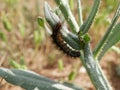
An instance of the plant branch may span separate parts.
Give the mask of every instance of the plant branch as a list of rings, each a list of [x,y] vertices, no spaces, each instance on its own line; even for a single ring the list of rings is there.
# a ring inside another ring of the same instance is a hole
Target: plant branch
[[[96,60],[94,60],[91,49],[90,48],[90,44],[86,44],[83,51],[81,58],[83,64],[86,69],[87,72],[92,82],[96,89],[97,90],[112,90],[112,89],[105,76],[104,74],[103,76],[103,73],[100,66],[99,67],[99,62]]]

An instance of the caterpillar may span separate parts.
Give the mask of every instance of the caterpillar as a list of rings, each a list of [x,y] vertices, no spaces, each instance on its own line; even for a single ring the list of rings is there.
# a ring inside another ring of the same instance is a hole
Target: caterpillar
[[[61,50],[69,56],[74,57],[79,57],[80,56],[80,52],[71,48],[71,47],[67,45],[67,43],[63,40],[62,35],[60,31],[62,28],[62,24],[60,22],[56,24],[54,28],[52,28],[53,32],[51,36],[52,36],[53,41],[60,49]]]

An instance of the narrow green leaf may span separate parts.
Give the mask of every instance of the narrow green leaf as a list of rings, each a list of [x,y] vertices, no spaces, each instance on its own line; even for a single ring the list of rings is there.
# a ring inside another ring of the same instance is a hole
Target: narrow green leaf
[[[20,59],[20,63],[21,65],[25,65],[25,60],[23,56],[21,56]]]
[[[26,64],[25,66],[25,62],[23,65],[23,61],[24,60],[20,59],[20,63],[17,63],[15,60],[11,59],[10,59],[9,63],[13,68],[20,69],[27,69]]]
[[[42,17],[38,17],[37,20],[39,25],[44,28],[44,19]]]
[[[95,17],[98,10],[100,4],[100,0],[94,0],[94,4],[90,13],[87,19],[81,26],[79,31],[79,35],[80,37],[82,33],[82,36],[84,33],[85,35],[86,31],[87,33]]]
[[[83,23],[82,11],[81,0],[77,0],[78,13],[78,16],[80,25],[84,24]]]
[[[87,34],[85,34],[83,38],[84,38],[85,43],[91,42],[90,41],[90,36]]]
[[[4,33],[0,31],[0,39],[3,41],[7,41],[7,37],[6,37],[5,33]]]
[[[67,1],[68,0],[55,0],[55,1],[59,7],[66,20],[70,27],[73,32],[75,33],[79,31],[79,27],[75,19],[75,18],[72,13],[69,5]]]
[[[22,37],[25,37],[25,27],[23,23],[20,23],[19,26],[20,33]]]
[[[3,16],[2,20],[3,22],[4,27],[9,33],[12,29],[12,26],[10,22],[6,16]]]
[[[69,2],[69,3],[71,10],[74,10],[74,0],[68,0]]]
[[[41,43],[44,39],[45,38],[44,31],[42,30],[35,30],[34,33],[34,43],[37,45]]]
[[[20,68],[20,64],[18,64],[15,60],[11,59],[10,59],[9,63],[12,67],[17,69]]]
[[[80,90],[82,89],[78,87],[73,85],[69,86],[70,85],[65,85],[61,83],[59,83],[55,81],[49,79],[41,75],[39,75],[31,71],[26,70],[14,69],[10,69],[2,68],[1,66],[0,71],[0,76],[4,78],[6,81],[10,83],[21,87],[25,89],[26,90]]]
[[[105,51],[106,51],[114,45],[119,42],[120,38],[120,23],[118,23],[113,29],[107,41],[106,46],[104,46],[105,48],[104,52]]]
[[[19,1],[17,0],[5,0],[7,4],[11,6],[12,7],[16,6]]]
[[[58,67],[60,71],[62,71],[64,67],[63,62],[64,61],[60,60],[58,62]]]
[[[76,76],[76,72],[74,71],[72,71],[69,75],[69,77],[68,75],[69,80],[74,80]]]
[[[108,38],[104,44],[100,53],[99,52],[98,60],[100,60],[100,59],[108,50],[109,49],[114,45],[120,41],[120,23],[118,23],[113,29],[110,34]]]
[[[61,22],[58,16],[53,12],[51,8],[47,2],[45,2],[44,7],[44,12],[45,18],[51,27],[54,28],[54,25],[55,27],[57,23]]]
[[[113,19],[112,19],[112,21],[106,32],[107,31],[101,40],[95,48],[93,52],[94,53],[94,56],[97,60],[100,60],[100,58],[102,58],[103,55],[104,53],[103,52],[106,52],[106,50],[103,51],[103,49],[108,42],[108,39],[111,40],[109,39],[111,37],[112,34],[110,34],[117,31],[114,31],[114,27],[119,28],[118,24],[117,26],[115,26],[116,25],[116,23],[118,20],[120,16],[120,3],[115,14],[114,15]],[[112,43],[115,43],[116,41],[112,41]],[[111,47],[111,46],[107,46],[107,47]],[[117,34],[117,33],[116,33]],[[111,43],[111,42],[110,42]],[[103,54],[102,53],[103,53]]]

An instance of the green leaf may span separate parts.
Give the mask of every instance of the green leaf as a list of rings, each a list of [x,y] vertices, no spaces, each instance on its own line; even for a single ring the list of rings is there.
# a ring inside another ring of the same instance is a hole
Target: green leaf
[[[76,76],[76,71],[72,71],[69,75],[69,77],[68,75],[69,80],[74,80]]]
[[[5,0],[7,4],[13,7],[20,1],[17,0]]]
[[[18,64],[15,60],[11,59],[10,58],[9,64],[14,68],[18,68],[16,69],[20,68],[20,64]]]
[[[70,9],[73,10],[74,10],[74,0],[69,0]]]
[[[25,60],[23,56],[21,56],[20,59],[20,63],[21,65],[25,65]]]
[[[79,36],[81,36],[81,31],[82,33],[83,34],[87,33],[96,15],[100,4],[100,0],[94,0],[94,4],[90,13],[86,21],[81,25],[79,33]]]
[[[82,89],[78,87],[73,85],[69,86],[68,85],[64,85],[64,84],[53,81],[43,76],[37,74],[31,71],[25,70],[16,69],[12,69],[0,68],[0,76],[6,80],[6,81],[10,83],[21,87],[25,89],[26,90],[80,90]]]
[[[104,44],[100,53],[99,54],[98,60],[100,56],[101,58],[108,50],[109,49],[114,45],[120,41],[120,23],[119,23],[116,25],[115,26],[111,32],[108,38]]]
[[[83,19],[82,12],[81,0],[77,0],[78,13],[78,17],[80,25],[84,24],[83,23]]]
[[[3,41],[7,41],[7,37],[6,37],[5,33],[4,33],[0,31],[0,39]]]
[[[75,19],[75,18],[72,13],[69,5],[67,1],[68,0],[55,0],[56,3],[59,7],[66,20],[70,27],[73,33],[74,32],[75,33],[79,31],[79,27]]]
[[[24,59],[20,59],[20,63],[17,63],[15,60],[11,59],[10,59],[9,63],[13,68],[20,69],[27,69],[27,68],[23,60]],[[23,65],[23,63],[24,63],[24,64]]]
[[[58,62],[58,67],[60,71],[62,71],[64,67],[63,62],[64,61],[60,60]]]
[[[41,43],[44,39],[45,38],[45,34],[43,30],[35,30],[34,33],[34,43],[37,45]]]
[[[120,23],[118,23],[113,29],[107,41],[108,41],[106,45],[105,47],[104,45],[105,49],[106,50],[107,50],[114,45],[119,42],[120,38]]]
[[[6,16],[3,16],[2,20],[3,22],[4,27],[9,33],[12,29],[12,26],[10,22]]]
[[[20,68],[23,69],[27,69],[27,67],[25,63],[25,60],[23,56],[20,57],[20,63],[19,61],[20,65]]]
[[[85,43],[91,42],[90,41],[90,36],[87,34],[85,34],[83,38],[84,38]]]
[[[44,19],[42,17],[38,17],[37,20],[38,24],[42,27],[44,28]]]
[[[53,27],[57,25],[56,24],[60,22],[60,20],[58,16],[53,12],[51,8],[47,2],[45,2],[44,7],[44,12],[46,21],[48,22],[52,29],[53,28],[55,28]]]
[[[20,23],[19,26],[20,33],[22,37],[25,37],[25,25],[22,23]]]
[[[112,39],[112,36],[114,36],[115,34],[114,35],[112,33],[116,33],[117,34],[118,32],[114,31],[115,29],[114,28],[116,28],[117,29],[118,28],[119,29],[119,25],[117,24],[117,26],[116,26],[116,23],[118,20],[120,16],[120,3],[116,11],[116,13],[114,15],[113,19],[112,20],[110,26],[108,27],[107,31],[95,48],[93,52],[94,53],[94,56],[97,60],[101,60],[102,57],[106,51],[107,51],[108,47],[111,47],[112,44],[115,44],[116,40],[115,41]],[[112,40],[114,41],[110,42],[109,41],[112,41],[110,39],[111,38]],[[108,44],[108,46],[106,47],[106,44]],[[103,49],[106,47],[106,50]],[[111,43],[111,45],[109,43]],[[116,36],[119,37],[119,36]],[[112,35],[112,36],[111,35]]]

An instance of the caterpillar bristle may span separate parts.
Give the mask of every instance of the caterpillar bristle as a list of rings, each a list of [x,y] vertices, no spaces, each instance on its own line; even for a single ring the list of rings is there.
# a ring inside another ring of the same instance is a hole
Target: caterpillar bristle
[[[52,37],[53,41],[56,45],[57,46],[61,49],[59,50],[61,50],[69,56],[74,57],[79,57],[80,56],[80,52],[71,48],[71,47],[67,45],[67,43],[63,40],[62,35],[60,31],[62,27],[62,25],[59,21],[59,23],[57,23],[55,27],[51,29],[53,30]]]

